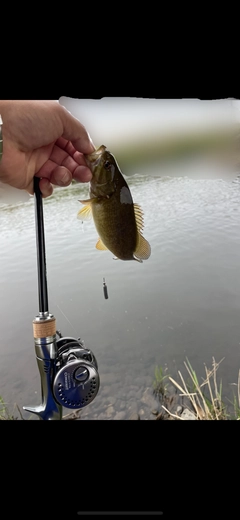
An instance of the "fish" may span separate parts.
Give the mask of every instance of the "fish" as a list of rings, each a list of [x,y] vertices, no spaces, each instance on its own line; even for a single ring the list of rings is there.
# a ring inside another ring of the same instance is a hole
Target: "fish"
[[[126,261],[131,260],[135,260],[141,263],[149,258],[151,254],[151,247],[148,241],[143,237],[142,233],[144,225],[143,212],[140,206],[134,202],[128,185],[121,171],[113,154],[108,151],[106,146],[102,145],[90,154],[85,155],[86,162],[92,173],[92,178],[90,182],[89,195],[89,199],[78,201],[84,206],[78,212],[77,217],[83,221],[93,218],[94,223],[99,236],[96,246],[97,250],[109,250],[118,259]]]

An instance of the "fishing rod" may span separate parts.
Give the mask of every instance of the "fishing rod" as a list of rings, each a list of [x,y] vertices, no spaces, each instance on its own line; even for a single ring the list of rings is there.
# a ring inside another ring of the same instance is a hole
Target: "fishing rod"
[[[47,277],[45,243],[44,222],[42,197],[39,185],[40,178],[34,177],[35,220],[36,236],[38,284],[39,313],[33,318],[33,335],[38,368],[40,374],[42,403],[35,407],[23,406],[24,410],[36,414],[43,420],[62,420],[63,407],[73,409],[82,408],[91,403],[98,393],[100,382],[97,360],[91,350],[85,348],[84,342],[81,338],[65,337],[56,329],[56,318],[49,312],[48,303]]]

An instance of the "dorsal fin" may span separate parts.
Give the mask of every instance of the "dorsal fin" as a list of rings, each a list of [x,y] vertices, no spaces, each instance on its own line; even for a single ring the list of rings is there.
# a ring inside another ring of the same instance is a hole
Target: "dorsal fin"
[[[134,203],[134,211],[136,222],[137,228],[140,233],[143,229],[144,227],[144,221],[143,212],[139,204]]]

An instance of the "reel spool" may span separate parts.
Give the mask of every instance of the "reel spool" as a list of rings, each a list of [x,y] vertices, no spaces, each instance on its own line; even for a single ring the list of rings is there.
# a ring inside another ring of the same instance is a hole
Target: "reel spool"
[[[100,386],[100,380],[96,358],[90,350],[83,347],[83,341],[72,338],[60,338],[56,344],[57,348],[56,371],[53,383],[53,392],[55,400],[62,406],[73,409],[77,409],[82,408],[91,403],[96,396]]]

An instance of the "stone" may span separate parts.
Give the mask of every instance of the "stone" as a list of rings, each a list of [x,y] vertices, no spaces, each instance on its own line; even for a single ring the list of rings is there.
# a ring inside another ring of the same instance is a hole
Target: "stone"
[[[108,406],[105,412],[106,413],[106,417],[108,417],[108,418],[112,416],[114,414],[114,410],[115,411],[113,406],[111,405],[109,406]]]
[[[197,418],[194,414],[194,413],[187,409],[184,409],[181,415],[181,418],[185,420],[197,420]]]
[[[117,412],[117,413],[113,419],[114,420],[124,420],[126,416],[126,412],[124,411],[119,411],[121,412]]]
[[[138,413],[135,412],[131,414],[128,418],[128,420],[140,420],[140,417]]]
[[[179,405],[180,406],[177,406],[176,412],[177,414],[181,414],[183,409],[183,407]]]
[[[117,397],[110,396],[109,395],[106,399],[107,402],[113,405],[115,404],[117,399],[115,398]]]
[[[159,401],[156,400],[152,394],[152,390],[150,388],[146,388],[142,396],[141,401],[144,404],[150,409],[158,409],[159,407]]]

